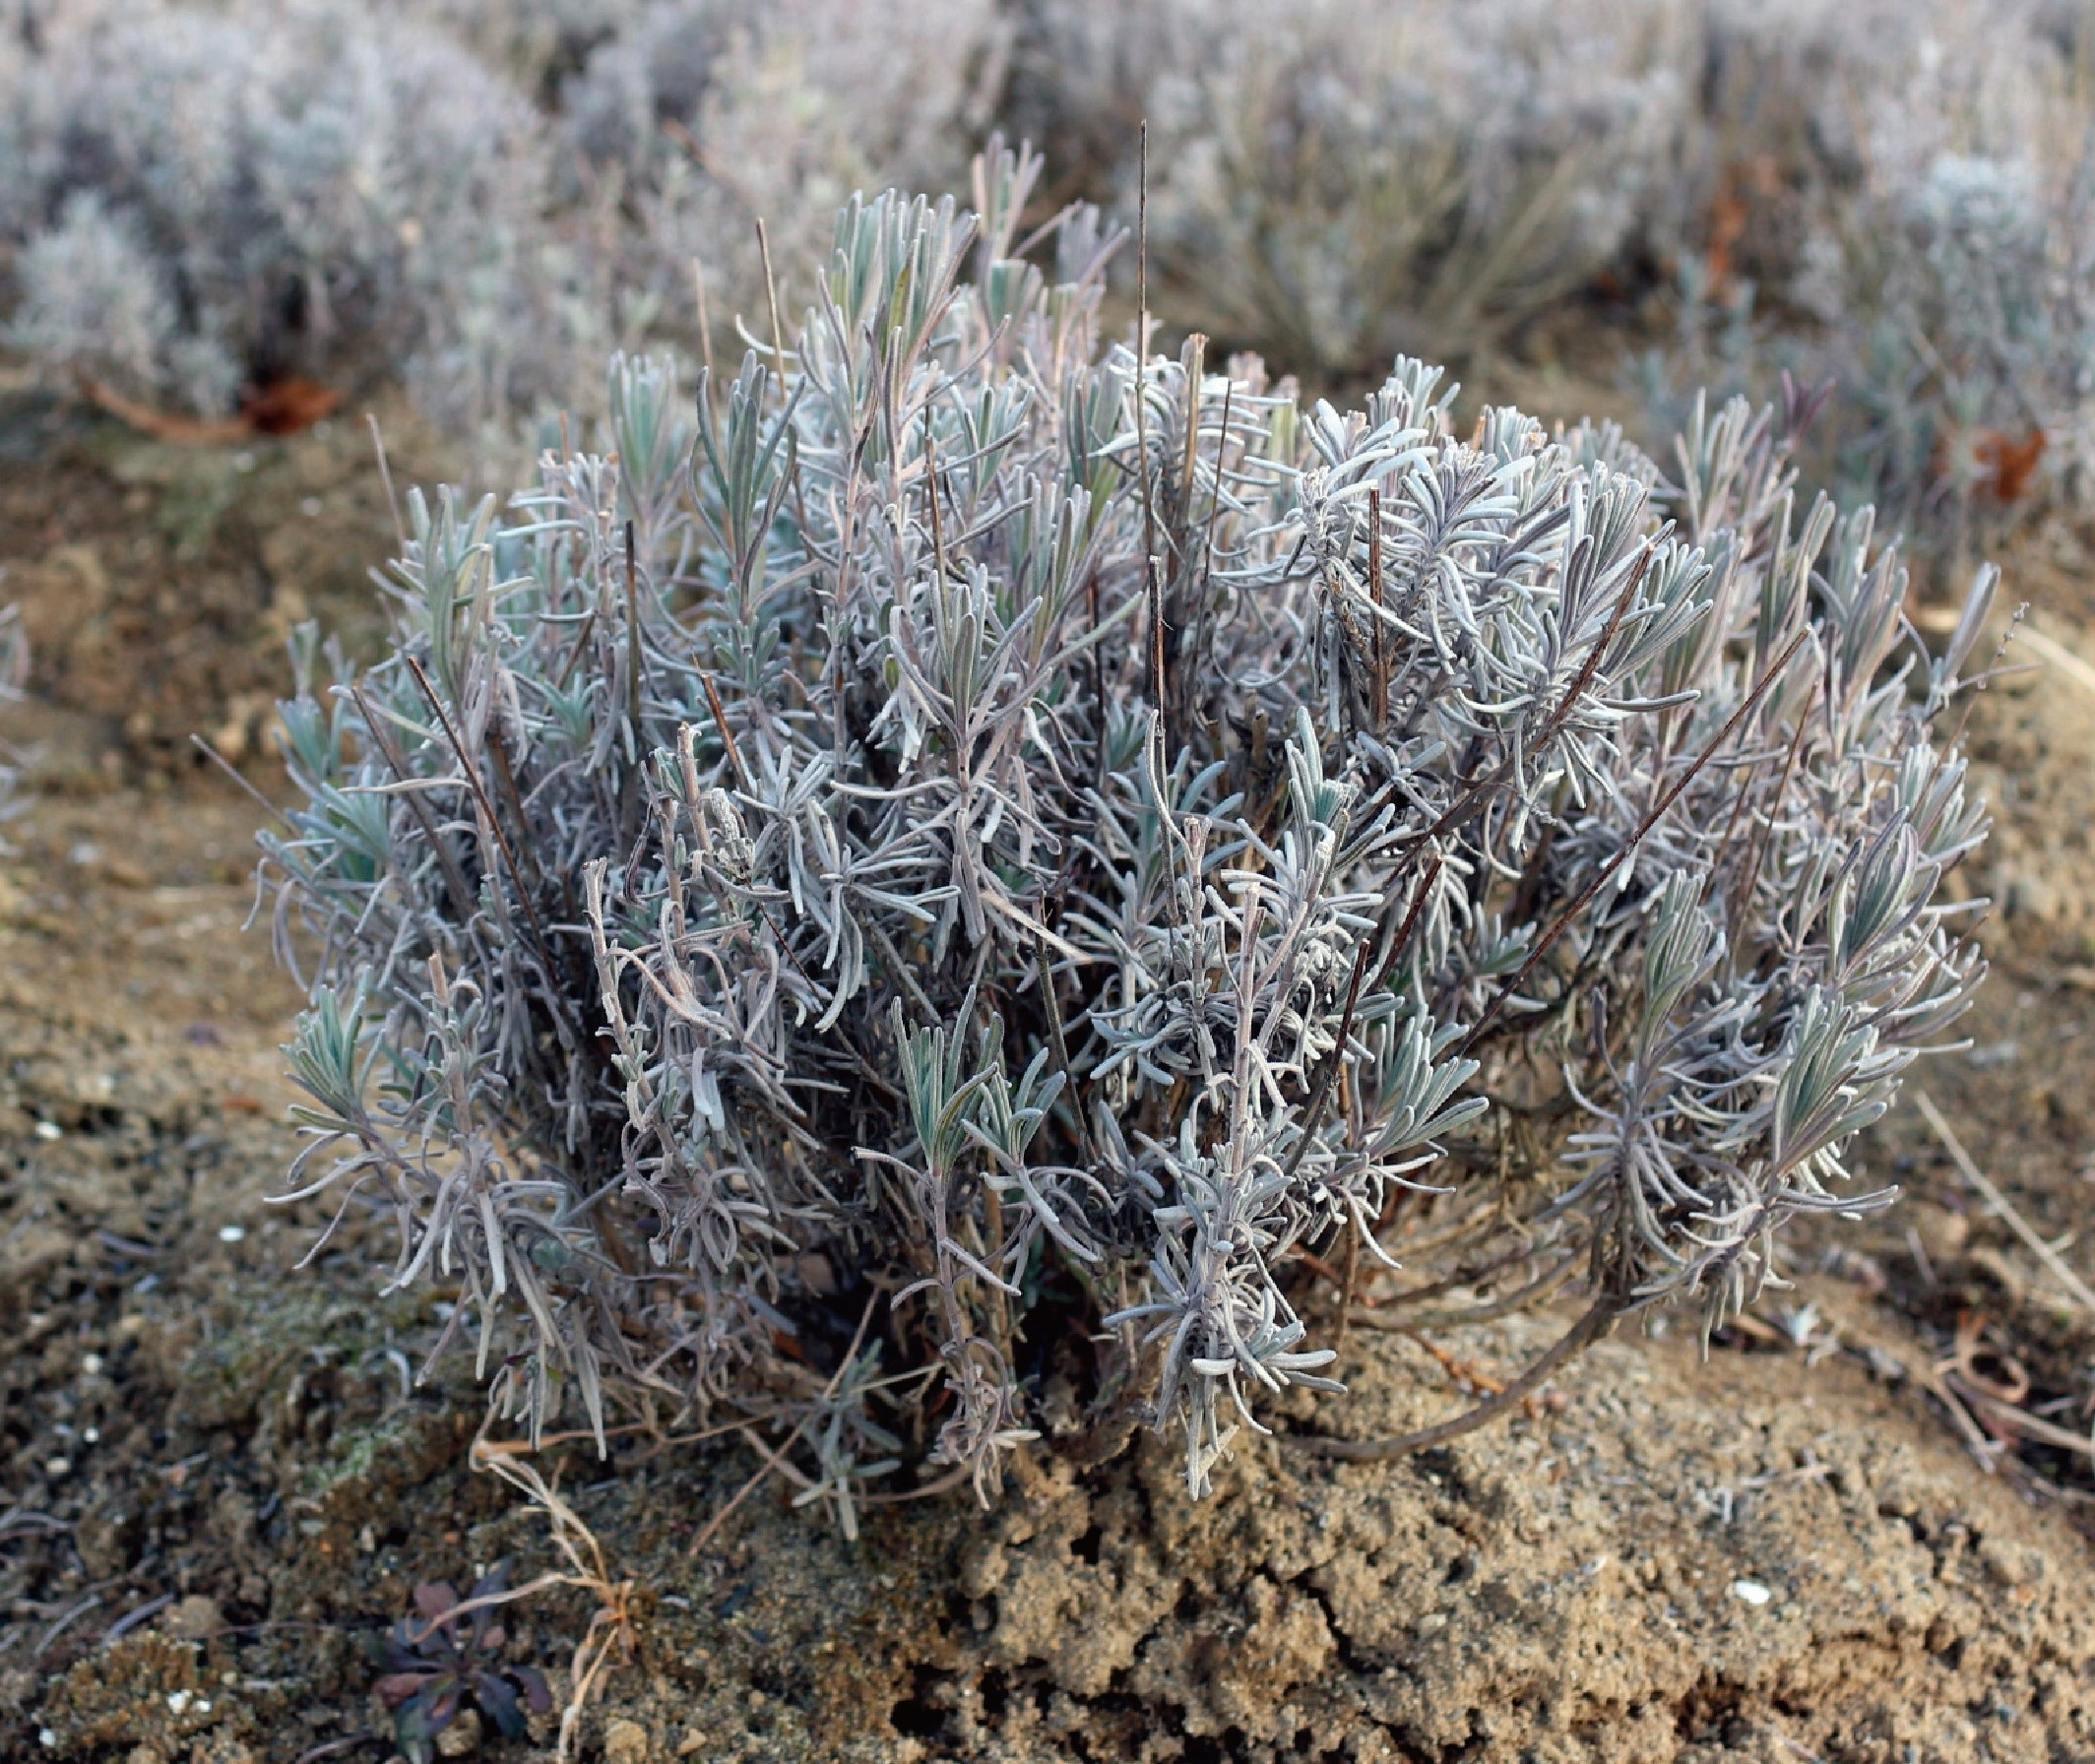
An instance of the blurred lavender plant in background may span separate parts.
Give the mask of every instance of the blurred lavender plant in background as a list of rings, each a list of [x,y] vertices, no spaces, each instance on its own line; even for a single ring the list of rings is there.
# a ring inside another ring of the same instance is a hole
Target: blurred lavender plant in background
[[[549,144],[540,114],[501,78],[406,10],[260,0],[222,7],[72,0],[32,14],[0,43],[0,155],[13,169],[0,196],[0,235],[20,250],[11,341],[46,361],[109,380],[117,393],[210,415],[229,410],[245,389],[286,373],[385,372],[407,378],[431,413],[465,431],[565,392],[566,349],[581,347],[600,360],[608,345],[543,219]]]
[[[2052,0],[1653,0],[1267,7],[1240,0],[390,0],[369,9],[299,0],[13,0],[0,45],[0,288],[6,344],[51,371],[88,375],[122,398],[211,416],[290,372],[365,388],[390,377],[484,462],[519,458],[557,413],[602,416],[601,362],[615,348],[729,361],[813,293],[794,280],[854,189],[962,190],[970,158],[991,128],[1054,144],[1062,180],[1032,198],[1028,228],[1079,196],[1130,229],[1146,205],[1152,278],[1178,323],[1357,397],[1396,352],[1477,365],[1530,354],[1605,382],[1635,361],[1648,446],[1662,448],[1710,386],[1773,398],[1781,377],[1840,383],[1805,469],[1948,554],[2036,506],[2084,506],[2089,478],[2090,92],[2085,19]],[[1111,291],[1117,311],[1133,294],[1125,261]]]
[[[1432,353],[1486,347],[1622,258],[1668,194],[1691,120],[1694,33],[1684,5],[1614,6],[1494,0],[1479,7],[1388,7],[1365,29],[1358,9],[1321,3],[1279,9],[1232,0],[1167,0],[1155,6],[1111,7],[1084,0],[1040,0],[1026,6],[1012,114],[1040,140],[1087,142],[1106,163],[1123,219],[1135,207],[1137,123],[1151,123],[1150,238],[1158,275],[1186,324],[1257,346],[1323,382],[1371,374],[1395,352]]]

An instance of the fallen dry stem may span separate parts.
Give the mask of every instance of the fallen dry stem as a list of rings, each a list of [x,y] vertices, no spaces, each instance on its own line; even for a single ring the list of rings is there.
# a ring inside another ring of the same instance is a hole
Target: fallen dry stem
[[[1619,1314],[1616,1298],[1605,1292],[1555,1344],[1513,1380],[1471,1409],[1432,1425],[1404,1435],[1368,1440],[1349,1440],[1317,1435],[1281,1435],[1286,1444],[1318,1456],[1356,1463],[1384,1462],[1448,1443],[1507,1413],[1541,1388],[1557,1368],[1605,1334]]]

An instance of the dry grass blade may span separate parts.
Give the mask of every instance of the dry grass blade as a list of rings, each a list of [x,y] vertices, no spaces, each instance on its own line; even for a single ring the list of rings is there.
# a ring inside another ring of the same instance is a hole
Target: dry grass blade
[[[573,1756],[580,1724],[588,1704],[619,1662],[635,1658],[638,1641],[634,1608],[635,1581],[613,1579],[599,1540],[525,1455],[531,1449],[521,1442],[494,1442],[483,1438],[474,1442],[472,1468],[489,1472],[524,1494],[530,1505],[544,1516],[555,1548],[567,1564],[566,1571],[546,1574],[492,1601],[465,1601],[446,1614],[451,1620],[481,1603],[507,1603],[556,1586],[586,1591],[598,1603],[585,1633],[576,1645],[570,1664],[568,1701],[560,1719],[556,1755],[563,1762]]]
[[[2095,668],[2079,655],[2026,621],[2018,633],[2020,640],[2067,677],[2091,693],[2095,693]]]
[[[1919,1089],[1915,1094],[1919,1109],[1951,1158],[1961,1174],[2091,1319],[2095,1319],[2095,1293],[2023,1216],[2000,1188],[1979,1167],[1928,1093]]]

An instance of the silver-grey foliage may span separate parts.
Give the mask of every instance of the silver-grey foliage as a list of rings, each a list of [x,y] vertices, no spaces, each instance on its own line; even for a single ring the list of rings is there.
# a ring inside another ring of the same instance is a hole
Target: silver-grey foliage
[[[1573,1346],[1624,1311],[1680,1300],[1721,1323],[1769,1280],[1786,1221],[1882,1204],[1848,1163],[1850,1143],[1964,1003],[1982,966],[1940,881],[1985,833],[1939,717],[1955,700],[1995,586],[1987,572],[1947,652],[1931,660],[1904,619],[1905,575],[1869,517],[1801,501],[1785,460],[1800,411],[1698,410],[1667,479],[1610,428],[1552,433],[1510,408],[1456,435],[1436,370],[1405,358],[1362,409],[1302,408],[1251,358],[1151,357],[1099,333],[1108,235],[1081,206],[1023,243],[1017,222],[1038,163],[1000,151],[978,166],[976,212],[889,195],[848,207],[805,322],[692,400],[663,363],[617,359],[597,451],[549,454],[510,507],[414,498],[392,654],[361,676],[303,639],[286,750],[305,801],[267,842],[285,936],[301,916],[325,948],[292,1052],[311,1137],[288,1190],[382,1210],[398,1227],[397,1286],[460,1291],[443,1342],[472,1335],[499,1410],[540,1429],[572,1400],[600,1431],[615,1409],[739,1416],[790,1429],[806,1495],[852,1514],[873,1473],[926,1460],[989,1495],[1013,1447],[1048,1428],[1105,1450],[1138,1414],[1180,1435],[1194,1491],[1270,1392],[1341,1388],[1317,1270],[1405,1266],[1385,1304],[1491,1287],[1490,1310],[1583,1289]]]
[[[20,698],[28,670],[28,647],[23,635],[19,607],[0,607],[0,708]],[[16,795],[19,783],[19,771],[13,751],[6,743],[0,741],[0,823],[20,812],[21,804]]]
[[[1069,182],[1130,225],[1146,195],[1151,279],[1179,319],[1336,384],[1364,384],[1395,350],[1489,358],[1502,344],[1594,359],[1556,330],[1582,292],[1639,297],[1677,273],[1685,332],[1657,390],[1669,432],[1698,385],[1838,375],[1844,395],[1817,436],[1837,481],[1904,526],[2088,495],[2095,446],[2085,292],[2095,256],[2084,9],[2027,0],[1391,0],[1367,10],[1322,0],[13,0],[0,36],[0,339],[50,368],[84,370],[127,398],[220,413],[273,375],[398,376],[424,414],[494,455],[554,408],[596,414],[598,367],[614,346],[708,353],[708,333],[768,338],[772,282],[792,311],[836,205],[854,187],[955,187],[988,124],[1055,141]],[[1718,360],[1702,339],[1722,317],[1738,350]]]

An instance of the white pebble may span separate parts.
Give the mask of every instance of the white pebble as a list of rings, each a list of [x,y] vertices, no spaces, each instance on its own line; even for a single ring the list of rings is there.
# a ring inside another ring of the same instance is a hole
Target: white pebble
[[[1746,1579],[1740,1579],[1731,1584],[1730,1592],[1734,1597],[1751,1606],[1758,1606],[1767,1605],[1772,1597],[1770,1590],[1760,1583]]]
[[[221,1228],[218,1234],[221,1240],[227,1243],[236,1243],[244,1239],[246,1232],[244,1226],[228,1225]]]
[[[40,1120],[35,1123],[34,1132],[36,1139],[48,1142],[59,1140],[64,1132],[56,1123]]]
[[[167,1694],[166,1702],[170,1712],[178,1717],[185,1713],[191,1702],[193,1693],[187,1689],[179,1689]]]

